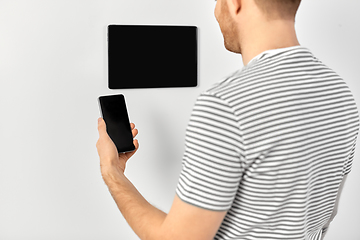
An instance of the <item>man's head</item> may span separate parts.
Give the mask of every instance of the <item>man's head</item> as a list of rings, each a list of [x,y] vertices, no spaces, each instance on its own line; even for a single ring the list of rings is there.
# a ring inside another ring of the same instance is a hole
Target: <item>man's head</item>
[[[219,24],[221,30],[223,34],[225,46],[229,51],[237,53],[242,53],[242,41],[244,37],[247,37],[259,29],[260,25],[265,26],[265,25],[270,26],[280,22],[287,23],[294,23],[296,13],[300,4],[301,0],[217,0],[215,11],[215,16]]]

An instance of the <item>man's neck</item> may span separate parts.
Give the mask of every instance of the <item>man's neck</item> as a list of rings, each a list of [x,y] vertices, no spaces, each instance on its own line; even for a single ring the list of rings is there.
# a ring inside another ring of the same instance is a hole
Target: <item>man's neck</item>
[[[242,37],[241,46],[241,52],[244,66],[246,66],[249,62],[252,59],[256,56],[265,51],[273,49],[283,48],[300,45],[297,38],[293,21],[278,21],[274,20],[274,21],[264,23],[260,25],[254,26],[249,26],[248,31],[244,30],[247,34]]]

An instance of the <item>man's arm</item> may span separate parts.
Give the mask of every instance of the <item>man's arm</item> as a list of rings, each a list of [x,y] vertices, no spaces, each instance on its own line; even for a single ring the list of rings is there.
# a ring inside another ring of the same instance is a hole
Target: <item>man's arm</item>
[[[220,225],[226,214],[226,211],[217,212],[203,209],[186,203],[182,201],[176,196],[170,210],[169,214],[164,213],[147,202],[132,184],[124,175],[125,165],[129,158],[135,153],[139,146],[138,141],[134,139],[134,144],[137,148],[133,153],[118,154],[115,146],[106,132],[106,126],[104,121],[100,118],[98,123],[99,139],[97,143],[97,147],[100,159],[101,171],[104,180],[108,187],[110,192],[123,216],[134,231],[142,240],[165,240],[169,239],[173,240],[184,239],[189,240],[193,239],[200,240],[207,240],[213,239]],[[134,138],[137,134],[137,131],[132,123],[131,126]]]

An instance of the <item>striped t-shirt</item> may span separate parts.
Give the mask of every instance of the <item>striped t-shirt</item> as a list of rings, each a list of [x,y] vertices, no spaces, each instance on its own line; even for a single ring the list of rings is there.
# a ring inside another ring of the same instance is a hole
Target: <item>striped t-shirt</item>
[[[228,211],[226,216],[214,239],[288,239],[321,239],[324,226],[329,220],[333,210],[339,186],[344,176],[350,172],[359,125],[358,111],[353,96],[343,79],[312,55],[308,49],[300,46],[267,51],[256,57],[246,66],[199,96],[194,107],[186,132],[186,149],[184,155],[182,169],[176,191],[180,199],[195,206],[216,211]]]

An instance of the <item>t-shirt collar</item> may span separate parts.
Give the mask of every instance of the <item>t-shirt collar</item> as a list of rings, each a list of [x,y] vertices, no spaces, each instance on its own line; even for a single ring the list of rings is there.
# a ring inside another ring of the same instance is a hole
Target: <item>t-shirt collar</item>
[[[276,49],[267,50],[259,54],[250,60],[246,66],[245,67],[251,66],[252,65],[260,59],[264,57],[266,54],[266,56],[270,56],[278,54],[282,52],[284,52],[288,51],[292,49],[302,48],[302,46],[298,45],[297,46],[293,46],[284,48],[280,48]]]

